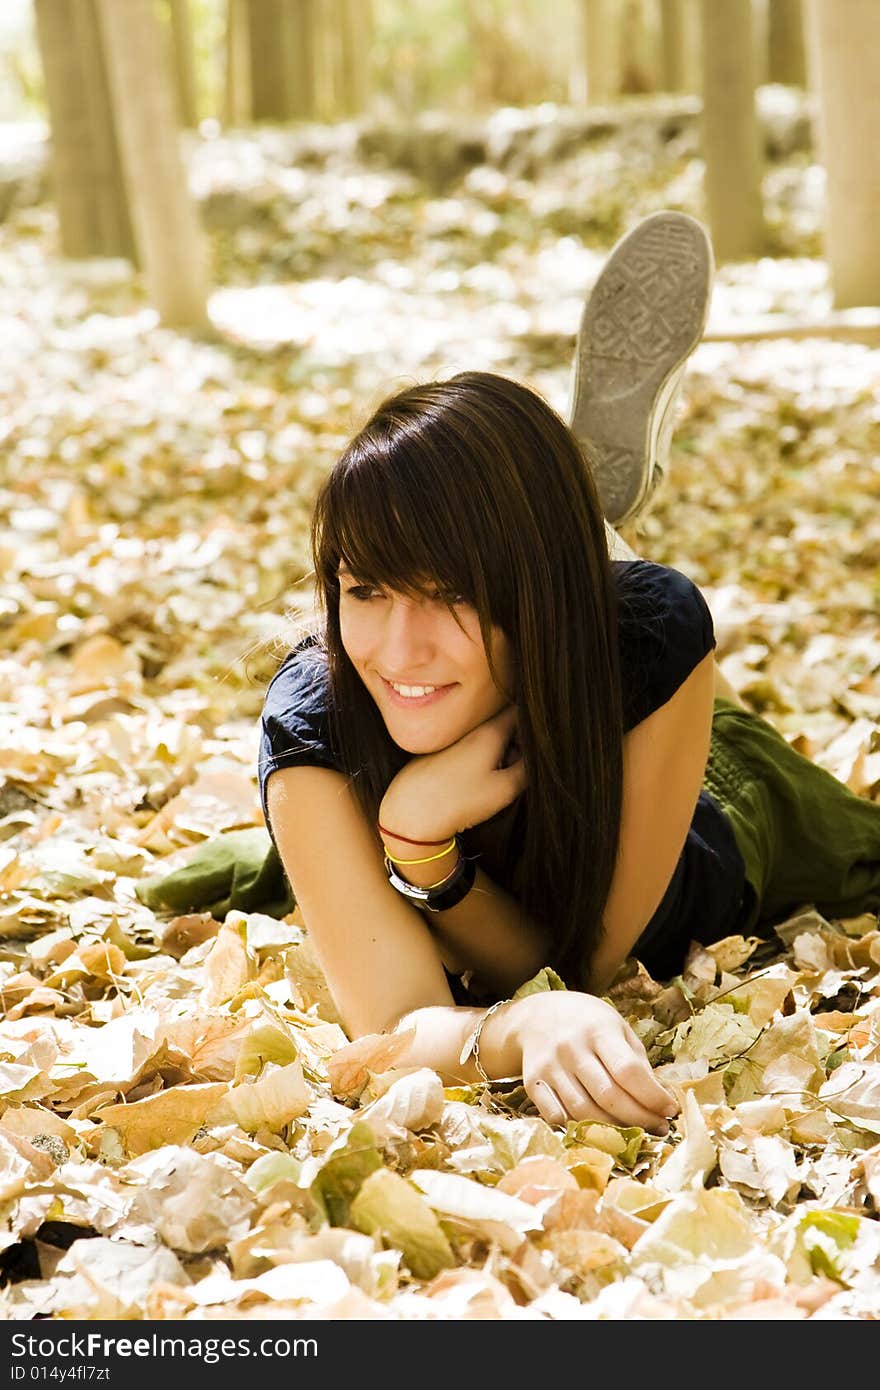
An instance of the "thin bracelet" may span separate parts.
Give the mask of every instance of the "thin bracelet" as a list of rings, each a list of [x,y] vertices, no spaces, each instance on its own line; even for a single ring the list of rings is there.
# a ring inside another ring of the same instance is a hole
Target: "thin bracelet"
[[[504,1004],[512,1002],[505,998],[497,1001],[484,1011],[462,1049],[459,1059],[459,1065],[465,1065],[469,1057],[473,1054],[475,1067],[480,1078],[487,1084],[491,1084],[491,1080],[483,1068],[479,1054],[479,1046],[482,1030],[489,1017]],[[510,1080],[518,1078],[499,1078],[499,1080]]]
[[[444,841],[426,841],[416,840],[396,833],[389,830],[384,827],[377,820],[377,827],[381,833],[406,843],[419,845],[436,846],[446,843]]]
[[[386,845],[386,852],[387,856],[393,863],[401,865],[412,865],[425,863],[434,861],[445,856],[447,853],[458,845],[457,839],[453,837],[444,848],[437,854],[423,858],[402,860],[397,858],[389,853]]]
[[[423,891],[430,892],[441,887],[456,875],[462,860],[463,856],[459,851],[459,855],[453,868],[443,879],[433,884],[424,886]],[[391,863],[390,858],[386,855],[385,860],[386,868],[390,869]]]
[[[454,868],[444,878],[437,883],[428,886],[428,892],[440,888],[452,878],[454,877],[457,872],[462,859],[460,852]]]

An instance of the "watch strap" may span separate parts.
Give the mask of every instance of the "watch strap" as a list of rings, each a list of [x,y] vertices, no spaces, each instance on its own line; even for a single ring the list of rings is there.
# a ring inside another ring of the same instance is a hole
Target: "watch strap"
[[[387,856],[385,861],[390,883],[403,895],[419,906],[437,912],[446,910],[458,904],[471,889],[475,880],[476,870],[475,860],[460,853],[458,865],[451,875],[441,884],[431,888],[421,888],[409,883],[398,874],[392,861]]]

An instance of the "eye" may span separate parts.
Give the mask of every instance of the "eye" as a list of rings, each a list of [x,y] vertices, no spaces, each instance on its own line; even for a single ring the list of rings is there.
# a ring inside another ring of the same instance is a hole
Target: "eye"
[[[355,585],[344,590],[344,593],[358,601],[365,602],[378,595],[379,591],[374,589],[368,585]]]
[[[464,595],[457,592],[445,591],[443,592],[436,592],[429,595],[431,601],[458,606],[465,604],[467,601]]]

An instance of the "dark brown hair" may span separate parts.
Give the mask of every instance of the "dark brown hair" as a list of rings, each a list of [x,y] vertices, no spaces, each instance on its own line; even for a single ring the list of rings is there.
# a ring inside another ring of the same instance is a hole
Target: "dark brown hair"
[[[536,391],[496,374],[471,370],[441,381],[410,386],[384,399],[335,464],[315,501],[311,541],[331,689],[330,726],[334,743],[366,815],[373,824],[385,789],[410,756],[393,743],[374,701],[349,660],[340,639],[338,564],[343,560],[360,582],[416,595],[428,581],[450,595],[459,594],[477,610],[487,654],[493,623],[508,636],[513,658],[519,741],[527,772],[519,899],[527,915],[544,926],[552,943],[551,964],[573,988],[589,988],[589,965],[597,944],[618,850],[622,792],[623,719],[618,632],[618,605],[601,508],[589,467],[571,430]]]

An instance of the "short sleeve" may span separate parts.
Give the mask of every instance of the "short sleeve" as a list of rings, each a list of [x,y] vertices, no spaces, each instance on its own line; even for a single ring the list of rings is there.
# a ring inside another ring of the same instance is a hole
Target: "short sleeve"
[[[340,769],[340,763],[333,750],[329,722],[329,678],[325,653],[308,639],[288,655],[268,685],[262,711],[258,760],[258,779],[262,806],[267,825],[266,784],[272,772],[283,768],[307,765]]]
[[[695,583],[677,569],[642,560],[614,562],[619,571],[620,627],[619,633],[624,702],[624,728],[628,731],[668,701],[702,660],[716,645],[713,620],[706,600]]]

